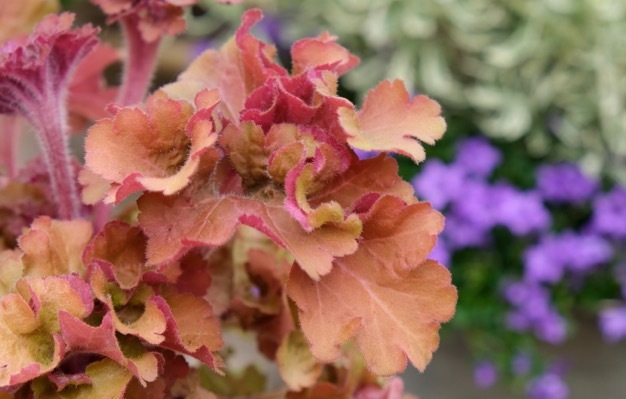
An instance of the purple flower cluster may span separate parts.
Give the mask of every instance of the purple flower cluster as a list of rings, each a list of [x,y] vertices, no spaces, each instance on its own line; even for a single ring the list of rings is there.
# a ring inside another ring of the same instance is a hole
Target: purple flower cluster
[[[562,164],[546,165],[539,168],[537,172],[537,188],[543,198],[547,201],[558,203],[580,203],[589,199],[598,190],[598,183],[582,173],[582,172],[576,165],[568,163],[560,163]]]
[[[589,234],[581,234],[571,231],[567,231],[559,234],[547,234],[535,245],[528,248],[524,253],[525,275],[526,280],[538,282],[555,283],[560,282],[567,270],[575,273],[587,272],[595,266],[605,264],[613,257],[613,249],[609,242],[600,236]]]
[[[500,265],[505,282],[500,293],[510,306],[504,318],[506,327],[511,331],[531,334],[545,342],[558,345],[567,338],[568,321],[553,298],[557,291],[556,286],[578,292],[591,274],[613,270],[615,280],[621,285],[623,296],[615,307],[602,310],[599,319],[600,327],[607,341],[613,342],[626,338],[626,261],[621,268],[613,264],[623,253],[619,248],[626,238],[626,188],[617,186],[606,193],[602,191],[598,182],[583,173],[576,164],[566,163],[540,166],[537,170],[535,189],[522,190],[506,181],[493,181],[492,174],[503,158],[501,153],[484,139],[475,138],[462,141],[457,148],[456,158],[449,164],[433,159],[425,163],[421,172],[412,182],[419,197],[428,201],[446,214],[446,226],[430,256],[444,264],[449,264],[452,254],[463,248],[489,249],[494,242],[493,228],[503,226],[516,238],[515,251],[520,251],[520,244],[524,245],[520,260],[523,267],[521,277],[517,270],[510,276],[508,265]],[[533,363],[528,355],[515,356],[509,367],[516,378],[530,379],[527,388],[527,395],[534,399],[564,399],[570,394],[560,372],[549,370],[533,378]],[[494,363],[485,360],[476,364],[473,375],[479,387],[490,387],[498,379],[498,369]],[[563,225],[562,213],[574,211],[581,215],[586,214],[591,210],[589,218],[577,218],[575,224]],[[510,255],[509,248],[500,247],[493,250]]]
[[[457,147],[457,156],[453,163],[447,164],[435,159],[426,162],[421,172],[412,182],[418,195],[431,202],[434,207],[442,210],[446,209],[446,226],[437,249],[438,260],[448,258],[441,252],[445,249],[454,250],[469,247],[484,247],[488,245],[491,230],[497,226],[504,226],[516,235],[525,235],[535,232],[545,231],[550,225],[550,214],[544,205],[538,192],[520,190],[506,182],[491,183],[488,179],[501,160],[501,153],[484,139],[472,138],[464,141]]]
[[[525,281],[521,281],[507,284],[504,290],[503,295],[508,302],[515,308],[507,314],[506,323],[508,328],[515,331],[524,332],[531,331],[539,338],[551,344],[559,344],[565,340],[567,332],[567,325],[565,320],[552,305],[548,288],[537,283]]]

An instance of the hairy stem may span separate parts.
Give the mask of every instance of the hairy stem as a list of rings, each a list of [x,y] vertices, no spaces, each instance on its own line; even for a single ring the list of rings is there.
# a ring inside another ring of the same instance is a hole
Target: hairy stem
[[[37,132],[37,136],[50,177],[50,184],[52,188],[52,194],[59,210],[59,216],[64,219],[74,219],[80,217],[80,201],[70,154],[67,141],[68,130],[67,123],[67,113],[65,101],[60,101],[54,96],[48,95],[37,115],[31,119]]]
[[[145,42],[139,30],[136,19],[129,17],[121,20],[122,29],[125,39],[127,54],[123,76],[122,86],[119,92],[117,101],[123,105],[132,105],[141,102],[144,98],[149,88],[156,64],[159,45],[162,40],[159,38],[152,42]]]
[[[9,178],[13,178],[17,175],[18,167],[19,136],[21,125],[19,115],[0,115],[0,126],[2,126],[2,130],[0,140],[2,144],[0,147],[0,165],[4,167]]]

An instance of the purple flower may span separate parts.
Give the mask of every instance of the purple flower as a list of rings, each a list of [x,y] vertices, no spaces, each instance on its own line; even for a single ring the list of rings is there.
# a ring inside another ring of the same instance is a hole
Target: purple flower
[[[567,325],[565,319],[555,311],[549,311],[544,317],[537,321],[534,330],[536,336],[546,342],[553,344],[560,344],[565,340],[567,333]]]
[[[564,319],[554,308],[551,304],[548,292],[546,288],[538,284],[527,281],[523,281],[509,284],[504,289],[503,296],[514,306],[514,310],[507,314],[506,324],[509,329],[522,332],[527,331],[533,331],[537,337],[547,342],[554,344],[560,343],[566,338],[567,330],[567,325]]]
[[[566,384],[558,374],[549,372],[532,380],[529,384],[527,391],[528,395],[533,399],[566,399],[569,395],[569,389]]]
[[[374,158],[375,157],[379,155],[381,153],[378,151],[367,151],[358,149],[354,149],[355,152],[359,159],[363,160],[364,159]]]
[[[617,187],[607,193],[599,196],[593,201],[593,206],[594,210],[591,222],[591,230],[594,232],[607,235],[616,238],[626,238],[626,189],[622,187]]]
[[[498,376],[497,371],[492,363],[487,361],[481,361],[475,366],[474,371],[474,378],[476,385],[482,388],[488,388],[492,386],[497,380]]]
[[[612,308],[601,311],[599,322],[600,328],[605,339],[610,342],[616,342],[626,337],[626,305],[621,307]]]
[[[588,199],[595,193],[598,188],[597,182],[584,175],[577,165],[569,163],[561,163],[563,164],[546,165],[539,168],[537,172],[537,186],[540,193],[545,200],[554,202],[565,203],[579,203]]]
[[[437,159],[433,159],[425,163],[420,174],[413,179],[412,183],[418,195],[424,200],[431,202],[432,206],[437,209],[442,209],[450,202],[456,199],[461,193],[463,189],[463,184],[465,176],[461,170],[453,166],[445,164]]]
[[[563,246],[554,236],[546,236],[537,245],[530,247],[525,251],[523,256],[524,260],[525,274],[525,278],[530,281],[556,283],[561,279],[564,273],[564,267],[566,260],[564,258],[567,254],[561,251]]]
[[[452,206],[452,212],[458,217],[464,220],[467,224],[472,225],[481,230],[489,230],[495,225],[495,216],[493,212],[494,202],[493,189],[485,182],[474,180],[464,181],[462,188]]]
[[[491,174],[493,170],[501,161],[501,153],[484,138],[470,138],[461,142],[457,149],[457,154],[455,164],[467,173],[486,178]]]
[[[506,183],[499,183],[494,185],[492,190],[493,216],[496,223],[505,226],[513,233],[517,235],[525,235],[534,231],[542,231],[547,229],[551,222],[551,218],[538,193],[531,191],[521,191]]]
[[[608,262],[613,254],[613,250],[609,243],[601,237],[589,234],[580,235],[569,230],[558,235],[547,235],[536,245],[527,249],[524,254],[525,272],[525,278],[534,281],[555,283],[559,281],[566,270],[578,273],[587,271],[597,265]]]
[[[442,234],[448,242],[451,249],[458,249],[470,247],[483,247],[488,243],[489,239],[490,226],[478,225],[460,217],[454,213],[449,213],[446,218],[446,224]]]

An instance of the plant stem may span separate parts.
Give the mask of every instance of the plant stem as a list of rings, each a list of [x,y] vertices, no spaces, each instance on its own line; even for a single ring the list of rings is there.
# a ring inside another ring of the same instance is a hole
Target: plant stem
[[[121,20],[122,29],[125,39],[127,54],[124,70],[122,85],[119,92],[117,101],[122,105],[132,105],[141,102],[144,98],[149,88],[156,65],[158,50],[161,41],[160,37],[152,42],[146,42],[143,38],[138,28],[138,24],[135,18],[128,17]]]
[[[19,136],[21,125],[19,115],[0,115],[0,122],[4,131],[0,133],[3,144],[0,148],[0,163],[5,167],[8,178],[13,178],[16,176],[18,169],[18,149]]]
[[[66,121],[67,113],[65,101],[60,101],[55,95],[47,95],[39,113],[40,117],[32,120],[37,132],[37,137],[41,147],[44,160],[48,169],[52,193],[59,210],[59,217],[66,219],[72,219],[80,217],[80,202],[76,185],[76,177],[72,165],[67,139],[68,129]]]

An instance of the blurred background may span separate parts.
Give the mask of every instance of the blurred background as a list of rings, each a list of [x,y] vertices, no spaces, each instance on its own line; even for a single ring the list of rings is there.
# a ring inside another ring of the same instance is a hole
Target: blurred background
[[[626,2],[619,0],[246,0],[240,5],[222,5],[210,0],[198,0],[188,16],[189,33],[164,43],[154,88],[171,81],[203,50],[218,47],[235,31],[244,8],[261,7],[266,16],[254,33],[277,46],[282,64],[289,65],[289,47],[295,40],[328,31],[339,37],[339,42],[361,58],[361,65],[341,79],[340,93],[359,104],[364,95],[382,79],[402,78],[413,94],[426,94],[441,103],[449,127],[443,140],[427,150],[427,160],[419,165],[398,157],[403,177],[413,183],[418,196],[444,213],[447,225],[432,256],[449,267],[460,293],[456,317],[443,327],[441,348],[424,374],[409,369],[404,377],[409,390],[423,399],[506,398],[563,399],[626,397],[626,114]],[[103,15],[85,0],[63,0],[59,6],[79,12],[80,20],[103,24]],[[115,46],[120,41],[116,28],[103,31],[103,39]],[[111,84],[120,78],[119,64],[108,69]]]

